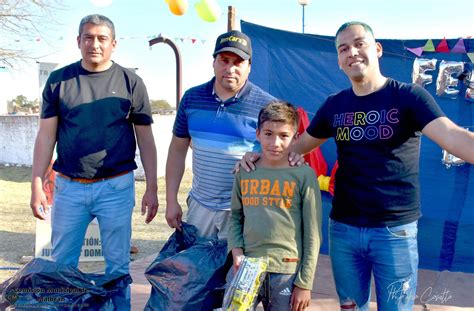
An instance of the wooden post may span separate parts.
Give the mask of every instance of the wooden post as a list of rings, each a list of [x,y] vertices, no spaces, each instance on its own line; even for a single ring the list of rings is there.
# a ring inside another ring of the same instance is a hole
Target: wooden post
[[[235,11],[236,13],[235,7],[231,6],[228,6],[228,22],[227,31],[230,31],[235,29]]]

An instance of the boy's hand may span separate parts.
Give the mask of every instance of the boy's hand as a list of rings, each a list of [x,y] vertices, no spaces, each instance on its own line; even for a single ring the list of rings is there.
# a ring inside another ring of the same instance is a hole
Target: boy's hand
[[[304,164],[305,164],[305,160],[303,155],[294,152],[290,152],[289,155],[288,159],[290,164],[290,166],[300,166]]]
[[[291,300],[291,311],[302,311],[309,307],[311,300],[311,291],[306,289],[298,288],[300,287],[295,286],[292,293]]]
[[[241,167],[248,172],[252,171],[250,170],[255,170],[255,166],[254,162],[255,162],[260,158],[260,154],[258,153],[246,152],[242,159],[236,163],[232,172],[232,173],[236,173],[239,172],[240,168]]]
[[[242,248],[234,248],[232,249],[233,263],[234,273],[236,273],[241,263],[244,253]]]

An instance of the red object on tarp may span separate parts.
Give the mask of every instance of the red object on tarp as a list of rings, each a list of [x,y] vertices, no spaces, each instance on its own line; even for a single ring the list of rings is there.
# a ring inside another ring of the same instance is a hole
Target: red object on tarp
[[[319,147],[318,147],[303,157],[305,158],[305,160],[315,171],[317,176],[323,175],[326,176],[328,168],[326,161]],[[302,107],[298,107],[297,110],[299,118],[298,131],[299,134],[302,134],[310,124],[307,113]]]
[[[332,196],[334,196],[335,177],[336,172],[338,168],[338,162],[337,159],[332,169],[330,178],[329,187],[328,191],[329,191]]]
[[[48,205],[52,206],[53,202],[54,190],[55,179],[56,173],[52,168],[53,162],[52,160],[48,167],[43,179],[43,190],[46,196]]]

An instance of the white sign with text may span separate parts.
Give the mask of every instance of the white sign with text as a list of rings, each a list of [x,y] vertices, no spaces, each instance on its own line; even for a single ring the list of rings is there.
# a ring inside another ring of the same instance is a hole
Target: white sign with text
[[[83,262],[94,261],[104,261],[102,251],[99,227],[97,220],[95,218],[89,225],[84,240],[79,261]],[[36,226],[35,257],[51,260],[51,232],[52,232],[50,219],[42,220],[37,219]],[[47,215],[51,215],[51,211],[50,213]]]

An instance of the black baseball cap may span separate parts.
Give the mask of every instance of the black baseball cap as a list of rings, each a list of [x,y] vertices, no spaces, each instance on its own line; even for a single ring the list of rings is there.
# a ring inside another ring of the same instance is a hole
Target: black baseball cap
[[[252,55],[252,51],[250,38],[242,32],[235,30],[233,30],[226,33],[222,34],[217,38],[213,55],[215,58],[217,54],[224,52],[231,52],[236,54],[245,60],[250,60]]]

